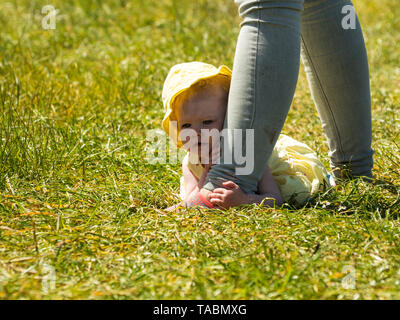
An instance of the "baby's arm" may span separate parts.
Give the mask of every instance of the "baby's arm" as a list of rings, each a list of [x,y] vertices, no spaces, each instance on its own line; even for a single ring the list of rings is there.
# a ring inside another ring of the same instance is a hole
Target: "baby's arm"
[[[199,181],[199,180],[191,171],[187,165],[187,163],[182,163],[182,172],[184,181],[185,195],[186,195],[184,200],[186,200],[188,197],[198,185]]]
[[[212,204],[226,209],[243,204],[260,203],[266,198],[271,198],[264,201],[264,205],[269,207],[280,206],[283,202],[280,191],[270,171],[268,166],[258,185],[258,190],[259,194],[246,194],[240,189],[238,185],[231,181],[223,182],[223,188],[217,188],[211,193],[210,200]]]
[[[201,182],[203,185],[205,177],[208,172],[208,169],[204,171],[202,177],[199,179],[193,174],[187,165],[188,164],[184,162],[183,164],[182,162],[182,171],[183,177],[185,182],[183,187],[185,188],[185,199],[179,203],[166,209],[168,211],[172,211],[180,206],[184,205],[185,201],[191,197],[193,192],[198,193],[201,187],[200,184]]]

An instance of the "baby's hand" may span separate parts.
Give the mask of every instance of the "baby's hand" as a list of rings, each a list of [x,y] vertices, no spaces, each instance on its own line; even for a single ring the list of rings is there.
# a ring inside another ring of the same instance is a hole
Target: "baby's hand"
[[[243,204],[248,203],[248,198],[246,194],[242,191],[238,185],[231,181],[223,182],[224,188],[216,188],[210,195],[210,202],[214,205],[226,209]]]

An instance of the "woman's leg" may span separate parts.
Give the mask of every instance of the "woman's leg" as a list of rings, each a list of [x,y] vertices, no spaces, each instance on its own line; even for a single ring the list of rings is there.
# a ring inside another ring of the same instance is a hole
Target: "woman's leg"
[[[220,185],[220,179],[227,180],[232,180],[238,184],[242,190],[249,193],[257,191],[257,184],[265,170],[266,163],[270,156],[283,126],[292,101],[298,77],[300,58],[300,40],[301,12],[303,8],[303,0],[292,0],[288,1],[274,0],[244,1],[239,5],[239,13],[243,20],[237,43],[225,125],[228,129],[239,129],[243,131],[242,139],[239,143],[243,150],[249,152],[250,148],[254,148],[254,169],[250,174],[242,175],[235,174],[236,163],[222,163],[212,166],[207,177],[204,189],[211,190]],[[254,145],[245,145],[245,129],[254,129]],[[234,141],[232,155],[236,150],[238,141]],[[222,156],[225,151],[221,143]]]
[[[348,0],[305,0],[301,29],[302,36],[301,55],[314,101],[318,111],[329,145],[332,170],[337,167],[342,169],[333,171],[335,176],[344,178],[348,175],[372,177],[373,153],[371,146],[372,135],[371,124],[371,107],[368,64],[365,46],[361,28],[358,19],[356,20],[355,29],[345,29],[342,25],[343,20],[349,12],[342,13],[342,7],[353,4]]]

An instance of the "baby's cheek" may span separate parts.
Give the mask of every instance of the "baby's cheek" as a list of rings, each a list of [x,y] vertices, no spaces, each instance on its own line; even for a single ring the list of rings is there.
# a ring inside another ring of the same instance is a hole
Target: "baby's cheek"
[[[210,148],[212,147],[217,148],[215,147],[219,147],[220,143],[220,140],[221,132],[222,131],[218,130],[218,134],[210,135],[208,141]],[[210,150],[211,152],[211,149]]]
[[[186,145],[187,141],[181,140],[179,138],[178,142],[179,141],[180,144],[181,142],[182,148],[183,149],[187,151],[188,150],[188,146]]]

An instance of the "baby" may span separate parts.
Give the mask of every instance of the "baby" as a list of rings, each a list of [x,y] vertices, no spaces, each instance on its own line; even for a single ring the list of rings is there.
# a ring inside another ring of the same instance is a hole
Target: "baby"
[[[217,68],[211,65],[199,62],[193,62],[175,65],[171,70],[164,84],[163,93],[163,101],[166,112],[163,121],[163,128],[179,148],[189,151],[182,162],[182,172],[180,197],[184,201],[166,210],[172,210],[180,205],[196,205],[193,201],[193,195],[199,195],[199,191],[202,187],[208,172],[219,149],[219,144],[208,135],[201,134],[207,129],[218,133],[223,129],[227,105],[231,74],[231,70],[225,66]],[[328,182],[328,175],[324,167],[310,148],[305,145],[286,136],[281,135],[267,164],[266,169],[259,182],[257,194],[244,193],[234,181],[222,181],[222,188],[216,188],[210,195],[209,201],[201,197],[199,204],[226,209],[244,204],[261,203],[268,207],[279,206],[285,201],[292,199],[298,204],[304,203],[311,195],[324,187]]]

